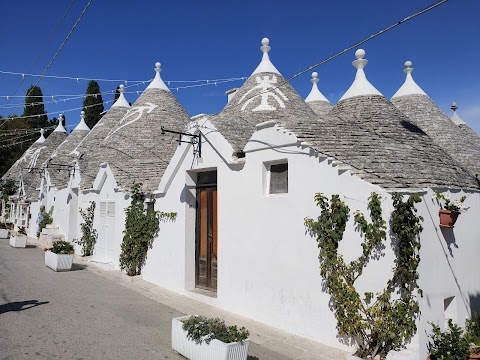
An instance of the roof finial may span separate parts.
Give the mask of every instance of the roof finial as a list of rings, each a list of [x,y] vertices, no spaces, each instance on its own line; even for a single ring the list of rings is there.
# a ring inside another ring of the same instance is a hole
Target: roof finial
[[[58,124],[54,131],[55,132],[61,132],[66,133],[66,131],[64,127],[63,126],[64,116],[62,112],[61,114],[59,114]]]
[[[450,119],[457,125],[467,125],[466,122],[462,119],[460,117],[456,111],[458,108],[457,104],[454,102],[453,101],[451,108],[453,111],[453,113]]]
[[[398,97],[408,95],[427,95],[416,83],[413,79],[412,75],[411,75],[414,69],[412,66],[412,62],[408,60],[404,63],[405,69],[403,70],[406,75],[406,78],[404,83],[399,89],[392,97],[392,99]]]
[[[265,37],[261,41],[262,45],[260,49],[263,53],[262,59],[260,63],[252,74],[252,75],[265,72],[275,73],[280,74],[279,72],[271,62],[268,54],[271,49],[269,45],[269,39]]]
[[[122,84],[121,83],[118,87],[119,96],[112,106],[112,108],[115,107],[120,107],[129,108],[130,106],[124,95],[125,89],[124,85]]]
[[[42,143],[46,140],[44,136],[45,131],[42,127],[42,129],[40,129],[40,133],[41,135],[36,141],[36,143]]]
[[[365,51],[362,49],[358,49],[355,53],[356,60],[353,61],[352,64],[357,70],[354,82],[352,84],[345,94],[341,97],[339,101],[349,98],[357,96],[366,95],[377,95],[384,96],[367,80],[364,70],[365,66],[368,64],[368,60],[364,59],[365,55]]]
[[[156,62],[155,67],[154,69],[156,73],[155,77],[145,90],[155,88],[170,91],[166,85],[163,81],[160,75],[161,70],[162,72],[161,64],[160,62]]]
[[[404,73],[408,75],[412,73],[414,69],[413,67],[412,69],[412,63],[411,61],[406,61],[404,64],[405,68],[404,71],[403,69]]]
[[[262,44],[262,46],[260,48],[264,55],[269,56],[267,55],[271,48],[269,45],[269,39],[265,37],[266,38],[263,38],[261,42]]]
[[[362,49],[358,49],[355,53],[355,57],[358,59],[354,61],[353,60],[352,65],[358,70],[362,70],[362,71],[357,71],[357,75],[355,76],[360,76],[365,77],[365,72],[364,74],[363,70],[367,64],[368,64],[368,60],[364,59],[365,53],[366,52]]]
[[[85,120],[85,111],[82,110],[80,114],[80,121],[73,131],[79,131],[77,130],[84,131],[89,131],[90,129],[86,123]]]
[[[309,94],[305,100],[306,102],[319,101],[324,101],[329,102],[327,98],[322,94],[318,88],[318,85],[317,85],[319,81],[317,72],[313,72],[312,75],[312,79],[310,80],[312,83],[312,88]]]

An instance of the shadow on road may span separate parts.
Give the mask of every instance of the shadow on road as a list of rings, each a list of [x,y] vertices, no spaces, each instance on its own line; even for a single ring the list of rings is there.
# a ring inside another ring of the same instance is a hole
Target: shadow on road
[[[259,358],[254,356],[250,356],[250,354],[247,358],[247,360],[259,360]]]
[[[86,265],[78,264],[74,264],[76,263],[72,264],[72,267],[70,271],[74,271],[83,270],[86,268]]]
[[[18,311],[28,310],[28,309],[41,305],[50,303],[48,301],[42,302],[37,301],[39,300],[29,300],[27,301],[11,302],[6,304],[0,305],[0,314],[13,311],[17,312]]]

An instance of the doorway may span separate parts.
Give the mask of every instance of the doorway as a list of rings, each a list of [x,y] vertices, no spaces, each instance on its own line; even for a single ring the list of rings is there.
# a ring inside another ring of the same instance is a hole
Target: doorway
[[[100,201],[99,231],[97,241],[94,248],[93,258],[95,262],[109,263],[114,261],[114,248],[113,244],[115,225],[115,201]]]
[[[217,248],[217,172],[215,171],[198,173],[196,191],[196,242],[195,273],[196,287],[216,292],[217,286],[217,263],[218,259]]]

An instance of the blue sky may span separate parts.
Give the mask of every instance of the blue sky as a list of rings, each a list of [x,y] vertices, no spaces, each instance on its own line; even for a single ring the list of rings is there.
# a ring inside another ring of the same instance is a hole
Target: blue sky
[[[238,1],[160,1],[94,0],[88,11],[47,74],[94,78],[144,80],[154,78],[154,62],[161,61],[163,69],[162,76],[165,81],[229,78],[249,76],[261,59],[260,44],[262,37],[270,37],[270,59],[284,76],[288,77],[418,10],[430,5],[435,0],[399,1],[395,0],[277,1],[250,0]],[[363,45],[369,63],[366,68],[367,78],[389,99],[404,81],[403,64],[407,59],[413,62],[415,80],[432,99],[450,116],[450,104],[455,100],[459,106],[458,113],[476,132],[480,134],[480,72],[478,68],[480,25],[480,0],[450,0],[445,4]],[[66,10],[71,0],[28,1],[2,1],[0,8],[3,15],[0,27],[2,50],[1,71],[27,72]],[[242,85],[240,81],[175,91],[174,83],[170,86],[190,115],[219,112],[226,102],[225,90]],[[320,77],[319,88],[334,104],[353,82],[355,70],[351,65],[354,55],[352,51],[316,69]],[[88,0],[77,0],[45,53],[32,72],[42,73],[83,9]],[[87,81],[42,79],[40,85],[45,95],[85,94]],[[20,75],[0,75],[0,96],[12,95],[22,79]],[[63,110],[81,107],[82,99],[46,104],[46,108],[51,118]],[[311,86],[309,73],[291,81],[302,97],[306,97]],[[4,107],[22,102],[21,98],[7,100],[0,97],[0,114],[6,117],[16,109]],[[79,121],[79,110],[65,112],[68,126],[72,126]],[[16,95],[24,95],[27,88],[37,80],[29,77]],[[99,82],[102,91],[113,91],[118,83]],[[126,97],[132,104],[139,95],[130,92]],[[128,88],[127,91],[142,91],[147,84]],[[103,100],[113,100],[113,94],[105,94]]]

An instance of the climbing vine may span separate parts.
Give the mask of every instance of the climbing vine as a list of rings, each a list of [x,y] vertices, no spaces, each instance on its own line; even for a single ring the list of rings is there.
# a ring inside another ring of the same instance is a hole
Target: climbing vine
[[[46,225],[54,223],[53,222],[53,213],[54,207],[52,206],[49,211],[44,213],[39,225],[39,231],[41,234],[42,230],[46,227]]]
[[[86,210],[80,209],[80,213],[84,221],[81,225],[82,238],[73,241],[82,247],[82,256],[91,256],[98,236],[97,231],[93,226],[94,216],[96,205],[95,201],[91,201],[89,206]]]
[[[145,262],[148,250],[152,246],[153,241],[159,230],[159,224],[161,220],[176,220],[177,213],[167,213],[145,209],[145,195],[141,190],[141,184],[135,184],[132,188],[131,199],[131,203],[125,211],[126,215],[124,235],[121,246],[120,263],[120,268],[130,276],[140,275],[143,266]]]
[[[420,196],[412,195],[404,202],[402,195],[394,193],[392,197],[394,209],[391,215],[390,224],[393,250],[397,257],[392,270],[392,276],[383,291],[377,293],[365,292],[362,297],[355,287],[355,283],[372,258],[378,258],[386,240],[386,223],[382,216],[381,197],[375,193],[370,195],[368,206],[370,221],[360,212],[354,213],[354,224],[363,237],[362,252],[359,258],[348,264],[338,252],[339,244],[343,237],[349,217],[350,208],[337,195],[333,195],[330,201],[322,193],[316,193],[315,201],[321,212],[317,219],[305,218],[305,225],[311,234],[315,235],[319,249],[320,271],[326,291],[331,297],[337,324],[337,329],[340,336],[353,338],[357,345],[356,356],[363,358],[372,358],[378,355],[384,359],[389,351],[402,348],[416,333],[416,320],[419,314],[417,296],[423,296],[417,283],[420,245],[419,236],[422,230],[421,222],[424,219],[416,214],[415,204],[421,201]]]

